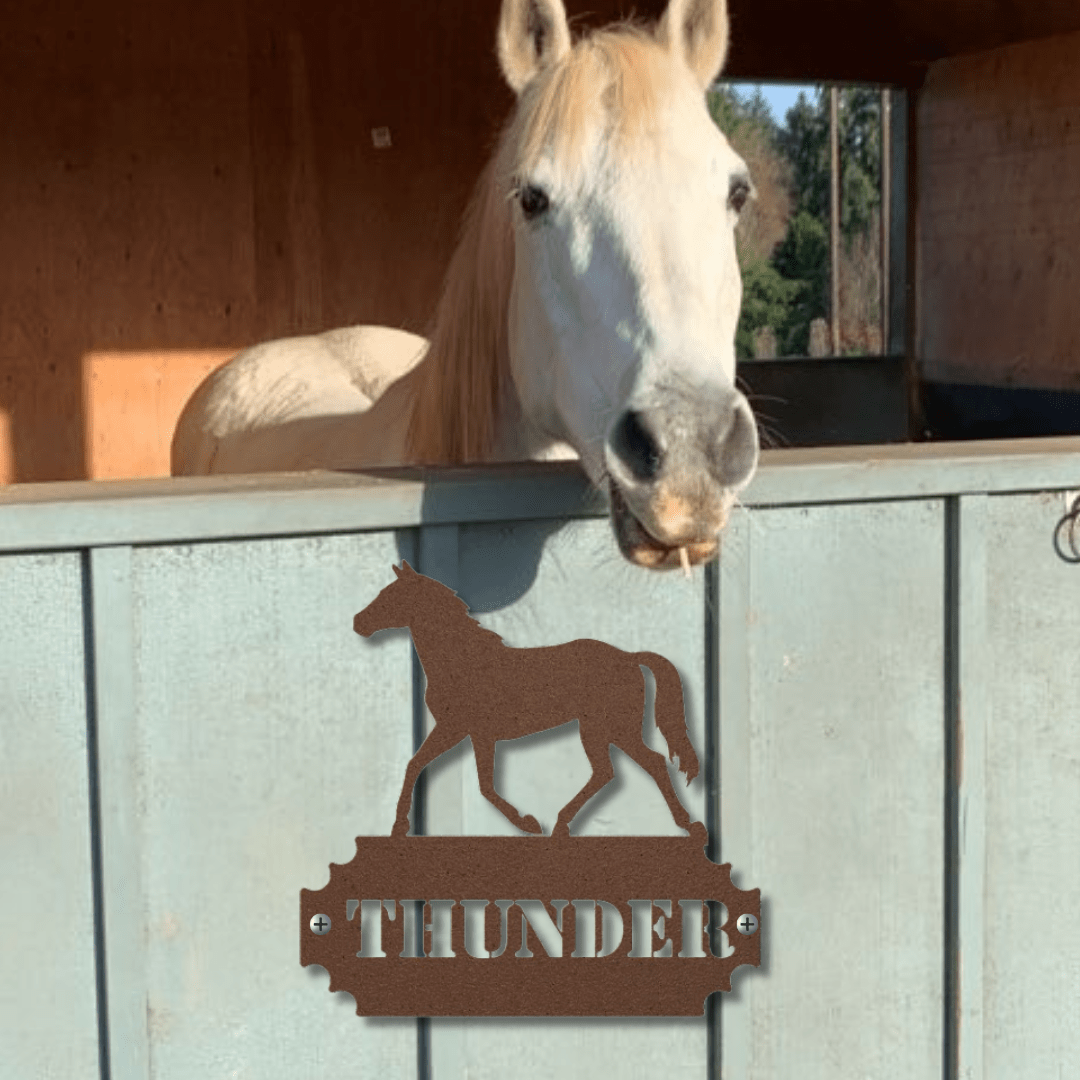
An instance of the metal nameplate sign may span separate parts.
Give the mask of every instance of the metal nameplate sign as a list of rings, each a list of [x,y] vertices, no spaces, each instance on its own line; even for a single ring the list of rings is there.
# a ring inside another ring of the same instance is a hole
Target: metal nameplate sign
[[[677,798],[662,756],[644,744],[641,733],[645,696],[640,664],[655,672],[657,725],[688,780],[697,773],[697,758],[685,730],[681,681],[671,664],[655,653],[629,653],[590,639],[541,648],[515,649],[475,621],[455,593],[402,563],[393,582],[355,619],[354,629],[364,637],[390,627],[408,626],[428,679],[427,702],[436,724],[408,766],[391,836],[357,838],[354,859],[330,866],[330,880],[322,890],[300,890],[301,964],[319,964],[331,974],[330,990],[346,990],[356,998],[358,1014],[372,1016],[700,1016],[710,993],[729,990],[736,966],[760,966],[760,891],[734,888],[729,864],[717,865],[705,856],[706,828],[691,819]],[[594,774],[561,812],[549,837],[532,815],[524,815],[494,789],[494,744],[576,720]],[[527,837],[408,836],[412,790],[422,768],[468,736],[473,742],[482,793]],[[610,747],[623,749],[655,779],[685,837],[573,836],[569,827],[586,802],[611,780]],[[726,953],[720,949],[721,931],[729,941]]]

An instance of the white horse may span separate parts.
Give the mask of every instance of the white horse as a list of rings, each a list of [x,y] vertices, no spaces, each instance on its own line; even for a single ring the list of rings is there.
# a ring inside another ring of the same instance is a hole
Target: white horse
[[[713,557],[730,508],[757,468],[758,432],[748,401],[734,387],[734,340],[742,292],[733,231],[751,188],[747,168],[708,115],[704,92],[722,66],[728,43],[727,0],[672,0],[655,29],[623,24],[572,41],[562,0],[503,0],[497,36],[498,58],[518,103],[475,194],[434,320],[431,341],[394,329],[366,326],[263,344],[242,352],[199,386],[180,418],[172,446],[173,474],[227,473],[579,457],[592,482],[610,493],[614,533],[626,558],[654,569]]]

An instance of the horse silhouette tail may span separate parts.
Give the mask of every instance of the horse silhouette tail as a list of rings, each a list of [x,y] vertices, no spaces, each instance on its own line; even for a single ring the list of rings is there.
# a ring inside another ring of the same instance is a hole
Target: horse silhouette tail
[[[656,682],[655,716],[657,725],[668,746],[670,760],[678,756],[679,768],[690,782],[697,776],[699,769],[697,756],[686,731],[683,692],[680,676],[674,665],[663,656],[650,652],[639,652],[632,655],[633,660],[651,669]]]

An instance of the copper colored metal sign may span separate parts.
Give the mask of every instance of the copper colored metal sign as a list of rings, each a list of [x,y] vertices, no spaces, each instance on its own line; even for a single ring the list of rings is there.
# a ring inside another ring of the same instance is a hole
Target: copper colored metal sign
[[[409,626],[428,680],[426,700],[436,724],[407,769],[391,837],[357,837],[357,853],[348,864],[331,864],[330,882],[320,891],[301,890],[301,964],[320,964],[331,974],[331,989],[352,992],[360,1015],[480,1016],[701,1015],[708,994],[730,988],[733,968],[760,965],[760,891],[734,888],[729,865],[717,865],[705,857],[706,829],[688,816],[675,794],[664,759],[641,740],[645,685],[639,664],[655,674],[657,726],[688,779],[697,773],[697,760],[685,730],[681,684],[671,663],[653,653],[627,653],[592,639],[537,649],[514,649],[474,621],[452,590],[402,564],[394,581],[355,619],[354,627],[363,637],[389,627]],[[494,744],[575,720],[594,774],[560,813],[550,837],[409,837],[408,816],[415,780],[425,765],[469,736],[473,743],[482,793],[525,833],[541,834],[541,826],[494,791]],[[570,825],[585,803],[613,778],[610,747],[617,745],[653,777],[687,837],[583,837],[570,835]],[[719,947],[722,930],[728,939],[727,956]],[[726,921],[717,926],[720,904],[726,908]]]

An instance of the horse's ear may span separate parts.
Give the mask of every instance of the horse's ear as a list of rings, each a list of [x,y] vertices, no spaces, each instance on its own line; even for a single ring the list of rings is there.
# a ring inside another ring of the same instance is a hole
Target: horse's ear
[[[402,578],[403,574],[403,569],[395,565],[391,565],[395,575],[398,579]],[[403,567],[408,565],[403,559]]]
[[[557,63],[569,52],[571,46],[570,33],[562,0],[503,0],[497,35],[497,52],[504,77],[515,93],[519,93],[540,71]]]
[[[399,577],[410,576],[408,575],[416,576],[416,573],[407,561],[403,559],[401,568],[398,574]]]
[[[703,88],[707,88],[722,70],[726,57],[729,39],[729,24],[727,0],[669,0],[668,6],[657,27],[657,38],[662,44],[682,57],[694,73]]]

